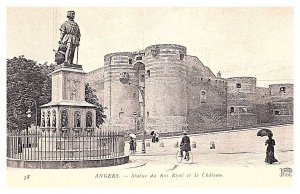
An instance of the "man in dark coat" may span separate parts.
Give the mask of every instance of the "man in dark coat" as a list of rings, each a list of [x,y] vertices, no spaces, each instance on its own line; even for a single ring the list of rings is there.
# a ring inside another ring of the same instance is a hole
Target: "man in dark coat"
[[[187,152],[186,153],[185,159],[189,157],[189,151],[191,151],[190,140],[191,139],[187,136],[187,132],[186,131],[182,134],[184,134],[184,138],[183,136],[180,144],[180,157],[183,157],[183,151]]]

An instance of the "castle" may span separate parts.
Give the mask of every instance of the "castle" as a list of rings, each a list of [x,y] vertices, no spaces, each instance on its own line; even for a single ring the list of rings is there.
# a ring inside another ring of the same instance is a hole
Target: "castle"
[[[144,50],[133,52],[123,52],[106,54],[104,58],[104,67],[95,70],[86,74],[86,81],[93,88],[101,104],[105,107],[106,125],[112,128],[122,130],[139,130],[139,119],[145,114],[145,131],[171,132],[185,130],[205,131],[248,126],[253,126],[265,123],[293,123],[293,84],[273,84],[266,88],[256,86],[256,77],[242,77],[222,78],[220,72],[216,75],[195,56],[187,55],[186,47],[174,44],[159,44],[146,47]]]

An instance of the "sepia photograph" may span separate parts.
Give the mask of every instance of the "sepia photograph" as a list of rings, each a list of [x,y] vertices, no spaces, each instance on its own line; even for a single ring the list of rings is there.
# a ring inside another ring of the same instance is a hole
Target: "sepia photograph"
[[[294,184],[294,140],[294,42],[294,10],[293,6],[237,7],[200,6],[196,7],[128,7],[124,6],[110,7],[95,6],[91,7],[53,6],[44,7],[22,6],[7,6],[6,11],[6,79],[6,181],[9,188],[121,188],[125,187],[134,188],[211,188],[226,187],[239,188],[243,187],[264,188],[284,187],[292,188]]]

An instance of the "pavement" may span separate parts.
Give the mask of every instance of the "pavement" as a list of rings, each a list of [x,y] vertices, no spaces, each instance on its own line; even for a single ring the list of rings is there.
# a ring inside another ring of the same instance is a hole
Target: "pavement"
[[[230,131],[211,133],[193,135],[189,135],[192,143],[196,144],[196,148],[192,148],[193,164],[198,165],[230,166],[234,166],[236,165],[245,167],[252,166],[264,166],[268,164],[264,163],[266,147],[264,144],[267,138],[268,137],[260,137],[255,134],[262,128],[253,128],[236,131]],[[177,164],[176,154],[179,149],[175,144],[180,143],[182,136],[180,137],[175,137],[161,138],[159,142],[153,144],[150,139],[146,141],[146,145],[150,143],[150,147],[146,147],[146,153],[141,153],[141,141],[137,141],[137,151],[134,155],[130,155],[130,159],[132,163],[171,164]],[[293,125],[286,125],[280,126],[267,127],[272,130],[274,135],[273,138],[276,142],[275,151],[275,157],[280,161],[276,165],[284,166],[293,164]],[[210,149],[210,144],[213,140],[215,144],[215,149]],[[126,142],[125,149],[129,155],[129,143]]]

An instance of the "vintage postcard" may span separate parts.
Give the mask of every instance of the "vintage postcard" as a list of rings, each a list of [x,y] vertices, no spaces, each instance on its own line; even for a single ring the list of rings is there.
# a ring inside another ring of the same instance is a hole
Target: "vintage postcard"
[[[46,187],[63,188],[77,187],[88,188],[155,188],[168,187],[211,188],[224,187],[237,188],[246,187],[261,188],[294,187],[294,93],[293,61],[294,7],[12,7],[7,7],[6,104],[6,172],[7,186],[11,188],[42,188]]]

